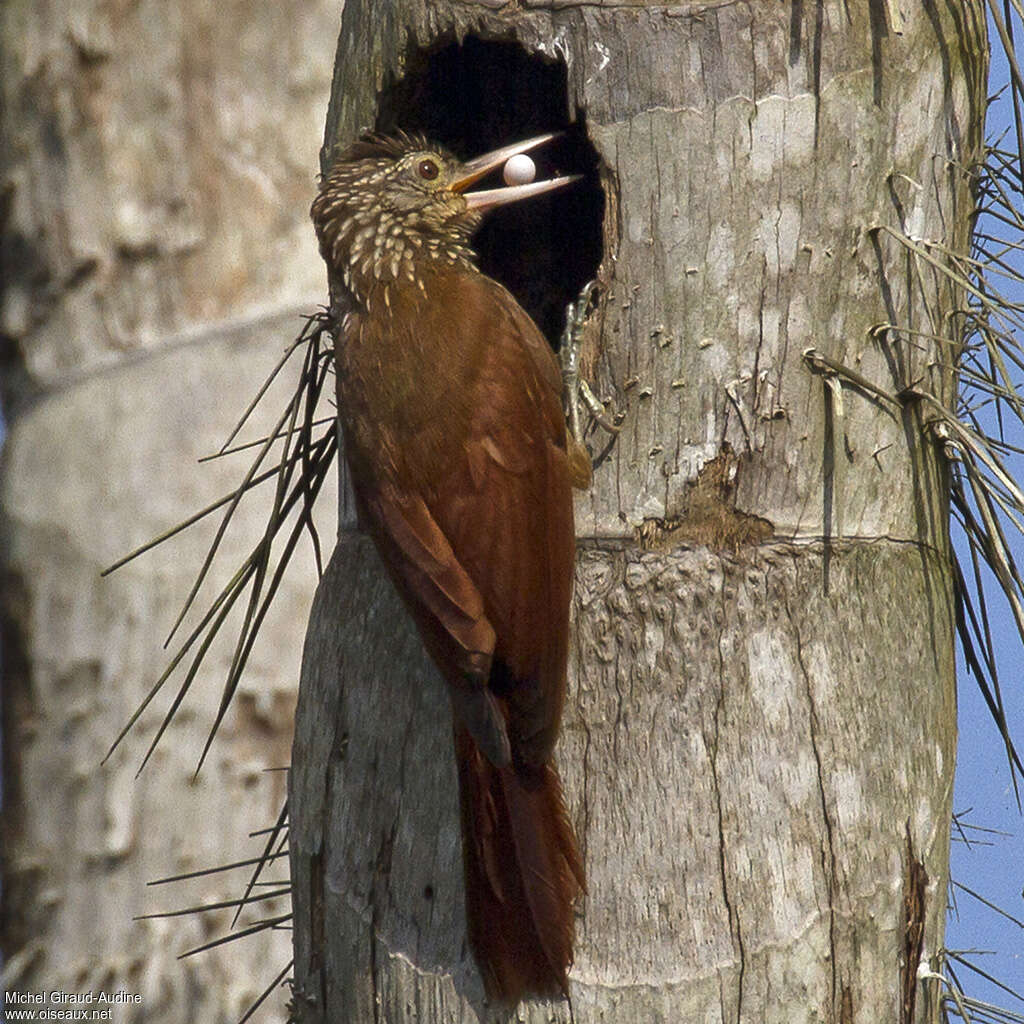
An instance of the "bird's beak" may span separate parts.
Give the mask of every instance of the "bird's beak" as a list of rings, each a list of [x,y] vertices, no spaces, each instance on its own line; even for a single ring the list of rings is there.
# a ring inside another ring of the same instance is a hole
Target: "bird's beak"
[[[460,174],[450,187],[456,192],[462,193],[475,182],[516,155],[530,151],[559,136],[559,132],[543,134],[518,143],[508,145],[487,153],[463,164]],[[464,196],[470,209],[483,212],[505,204],[542,194],[569,184],[579,179],[581,175],[569,175],[551,179],[469,193]]]

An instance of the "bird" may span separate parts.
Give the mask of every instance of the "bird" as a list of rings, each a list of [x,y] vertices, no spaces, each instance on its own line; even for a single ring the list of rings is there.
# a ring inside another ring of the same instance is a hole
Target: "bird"
[[[488,211],[570,185],[578,175],[531,182],[521,160],[505,176],[512,186],[467,191],[487,174],[557,136],[550,133],[505,146],[465,163],[420,135],[365,135],[341,151],[323,176],[310,213],[328,271],[335,336],[337,407],[356,508],[445,683],[450,697],[459,788],[467,934],[489,1000],[514,1005],[526,998],[568,998],[577,900],[586,887],[583,861],[564,800],[553,755],[564,708],[575,544],[572,489],[589,483],[590,462],[585,449],[566,431],[560,369],[545,337],[509,291],[478,269],[471,238]]]

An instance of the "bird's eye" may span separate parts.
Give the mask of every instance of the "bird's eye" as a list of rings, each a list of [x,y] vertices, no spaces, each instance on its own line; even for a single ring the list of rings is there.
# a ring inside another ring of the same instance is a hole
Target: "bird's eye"
[[[434,160],[428,159],[422,159],[418,166],[418,172],[421,178],[425,180],[431,181],[436,179],[440,173],[440,169],[438,165]]]

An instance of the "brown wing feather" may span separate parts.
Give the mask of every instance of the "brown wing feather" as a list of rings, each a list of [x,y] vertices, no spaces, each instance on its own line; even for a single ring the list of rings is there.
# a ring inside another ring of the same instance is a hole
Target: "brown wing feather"
[[[488,758],[499,766],[511,762],[511,748],[504,714],[487,685],[491,673],[496,633],[485,613],[481,595],[456,558],[445,537],[420,498],[413,496],[383,500],[379,491],[360,495],[361,515],[373,530],[379,551],[419,627],[425,645],[448,681],[454,710]]]
[[[520,759],[536,765],[548,760],[557,734],[564,697],[569,605],[574,556],[574,533],[571,490],[565,449],[566,433],[560,398],[561,378],[554,356],[532,321],[501,287],[483,276],[458,278],[459,308],[489,312],[469,319],[464,329],[474,332],[480,353],[472,383],[471,417],[464,442],[465,459],[456,460],[427,499],[432,512],[470,578],[477,583],[496,634],[495,658],[504,664],[516,684],[509,690],[511,742]]]

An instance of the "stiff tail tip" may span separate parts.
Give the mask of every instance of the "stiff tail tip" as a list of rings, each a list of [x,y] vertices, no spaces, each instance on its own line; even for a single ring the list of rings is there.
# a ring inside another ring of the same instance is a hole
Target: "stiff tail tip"
[[[462,725],[456,727],[456,748],[460,782],[467,925],[470,944],[490,999],[512,1006],[527,997],[568,998],[568,971],[573,961],[574,901],[585,885],[582,861],[563,801],[557,773],[551,763],[537,768],[518,766],[495,767],[481,753]]]

